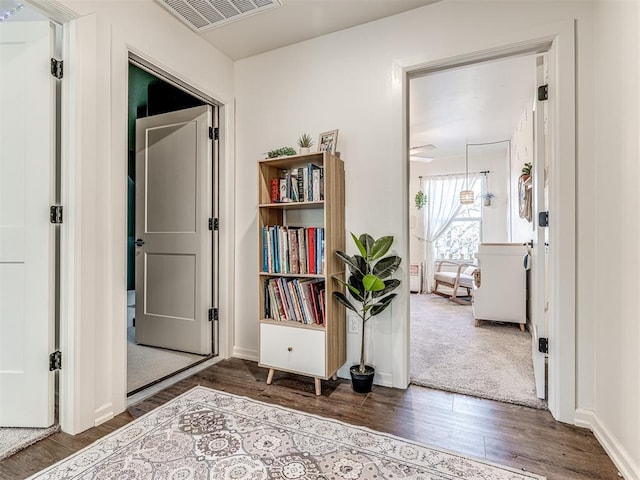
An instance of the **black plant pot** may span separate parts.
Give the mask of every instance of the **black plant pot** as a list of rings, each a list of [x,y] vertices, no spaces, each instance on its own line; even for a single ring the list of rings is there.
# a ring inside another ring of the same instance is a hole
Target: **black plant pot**
[[[365,364],[365,374],[359,373],[359,365],[354,365],[350,367],[350,372],[352,383],[352,387],[355,392],[360,393],[368,393],[371,391],[374,377],[375,373],[375,368]]]

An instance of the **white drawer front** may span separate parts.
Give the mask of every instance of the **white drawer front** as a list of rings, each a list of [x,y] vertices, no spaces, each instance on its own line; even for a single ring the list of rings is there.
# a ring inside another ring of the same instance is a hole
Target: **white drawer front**
[[[260,324],[260,363],[265,366],[297,372],[311,376],[326,377],[325,366],[325,331],[314,330],[268,324]]]

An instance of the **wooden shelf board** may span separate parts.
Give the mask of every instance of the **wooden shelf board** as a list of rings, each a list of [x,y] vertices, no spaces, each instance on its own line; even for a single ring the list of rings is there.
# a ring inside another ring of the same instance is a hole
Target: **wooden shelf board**
[[[325,331],[324,325],[310,324],[306,324],[299,322],[286,320],[280,321],[268,318],[260,318],[260,323],[279,325],[290,327],[308,329],[316,330]]]
[[[323,208],[325,204],[324,199],[319,201],[295,202],[284,202],[264,204],[260,204],[258,208],[279,209],[283,209],[287,210],[292,209],[318,209]]]
[[[326,279],[327,276],[324,274],[295,274],[279,273],[259,272],[259,276],[270,277],[275,277],[298,278],[305,278],[322,279]]]

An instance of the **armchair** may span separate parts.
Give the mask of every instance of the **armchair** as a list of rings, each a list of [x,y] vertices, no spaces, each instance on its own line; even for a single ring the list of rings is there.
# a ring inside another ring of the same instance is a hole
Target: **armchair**
[[[459,304],[466,305],[471,304],[470,300],[459,297],[463,296],[470,297],[473,286],[473,273],[477,267],[469,263],[460,263],[446,260],[442,260],[437,263],[436,271],[434,275],[435,285],[433,293],[446,297]],[[450,288],[452,292],[444,292],[437,290],[441,286],[445,286]],[[442,271],[443,266],[451,266],[455,267],[455,271]],[[460,295],[460,289],[466,289],[466,295]]]

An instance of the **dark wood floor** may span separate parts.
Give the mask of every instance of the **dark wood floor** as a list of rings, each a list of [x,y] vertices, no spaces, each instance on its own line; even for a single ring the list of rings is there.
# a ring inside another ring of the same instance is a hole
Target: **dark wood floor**
[[[339,419],[352,424],[361,425],[448,450],[544,475],[549,479],[617,479],[617,470],[595,438],[589,431],[555,422],[549,412],[413,386],[405,390],[400,390],[374,386],[373,392],[367,395],[356,394],[351,389],[349,381],[341,380],[323,382],[322,397],[315,397],[313,379],[276,372],[272,386],[266,385],[267,370],[258,367],[256,363],[237,359],[229,359],[186,379],[138,404],[106,423],[75,436],[58,433],[0,462],[0,479],[23,479],[77,451],[103,436],[197,385],[201,385],[267,402]]]

